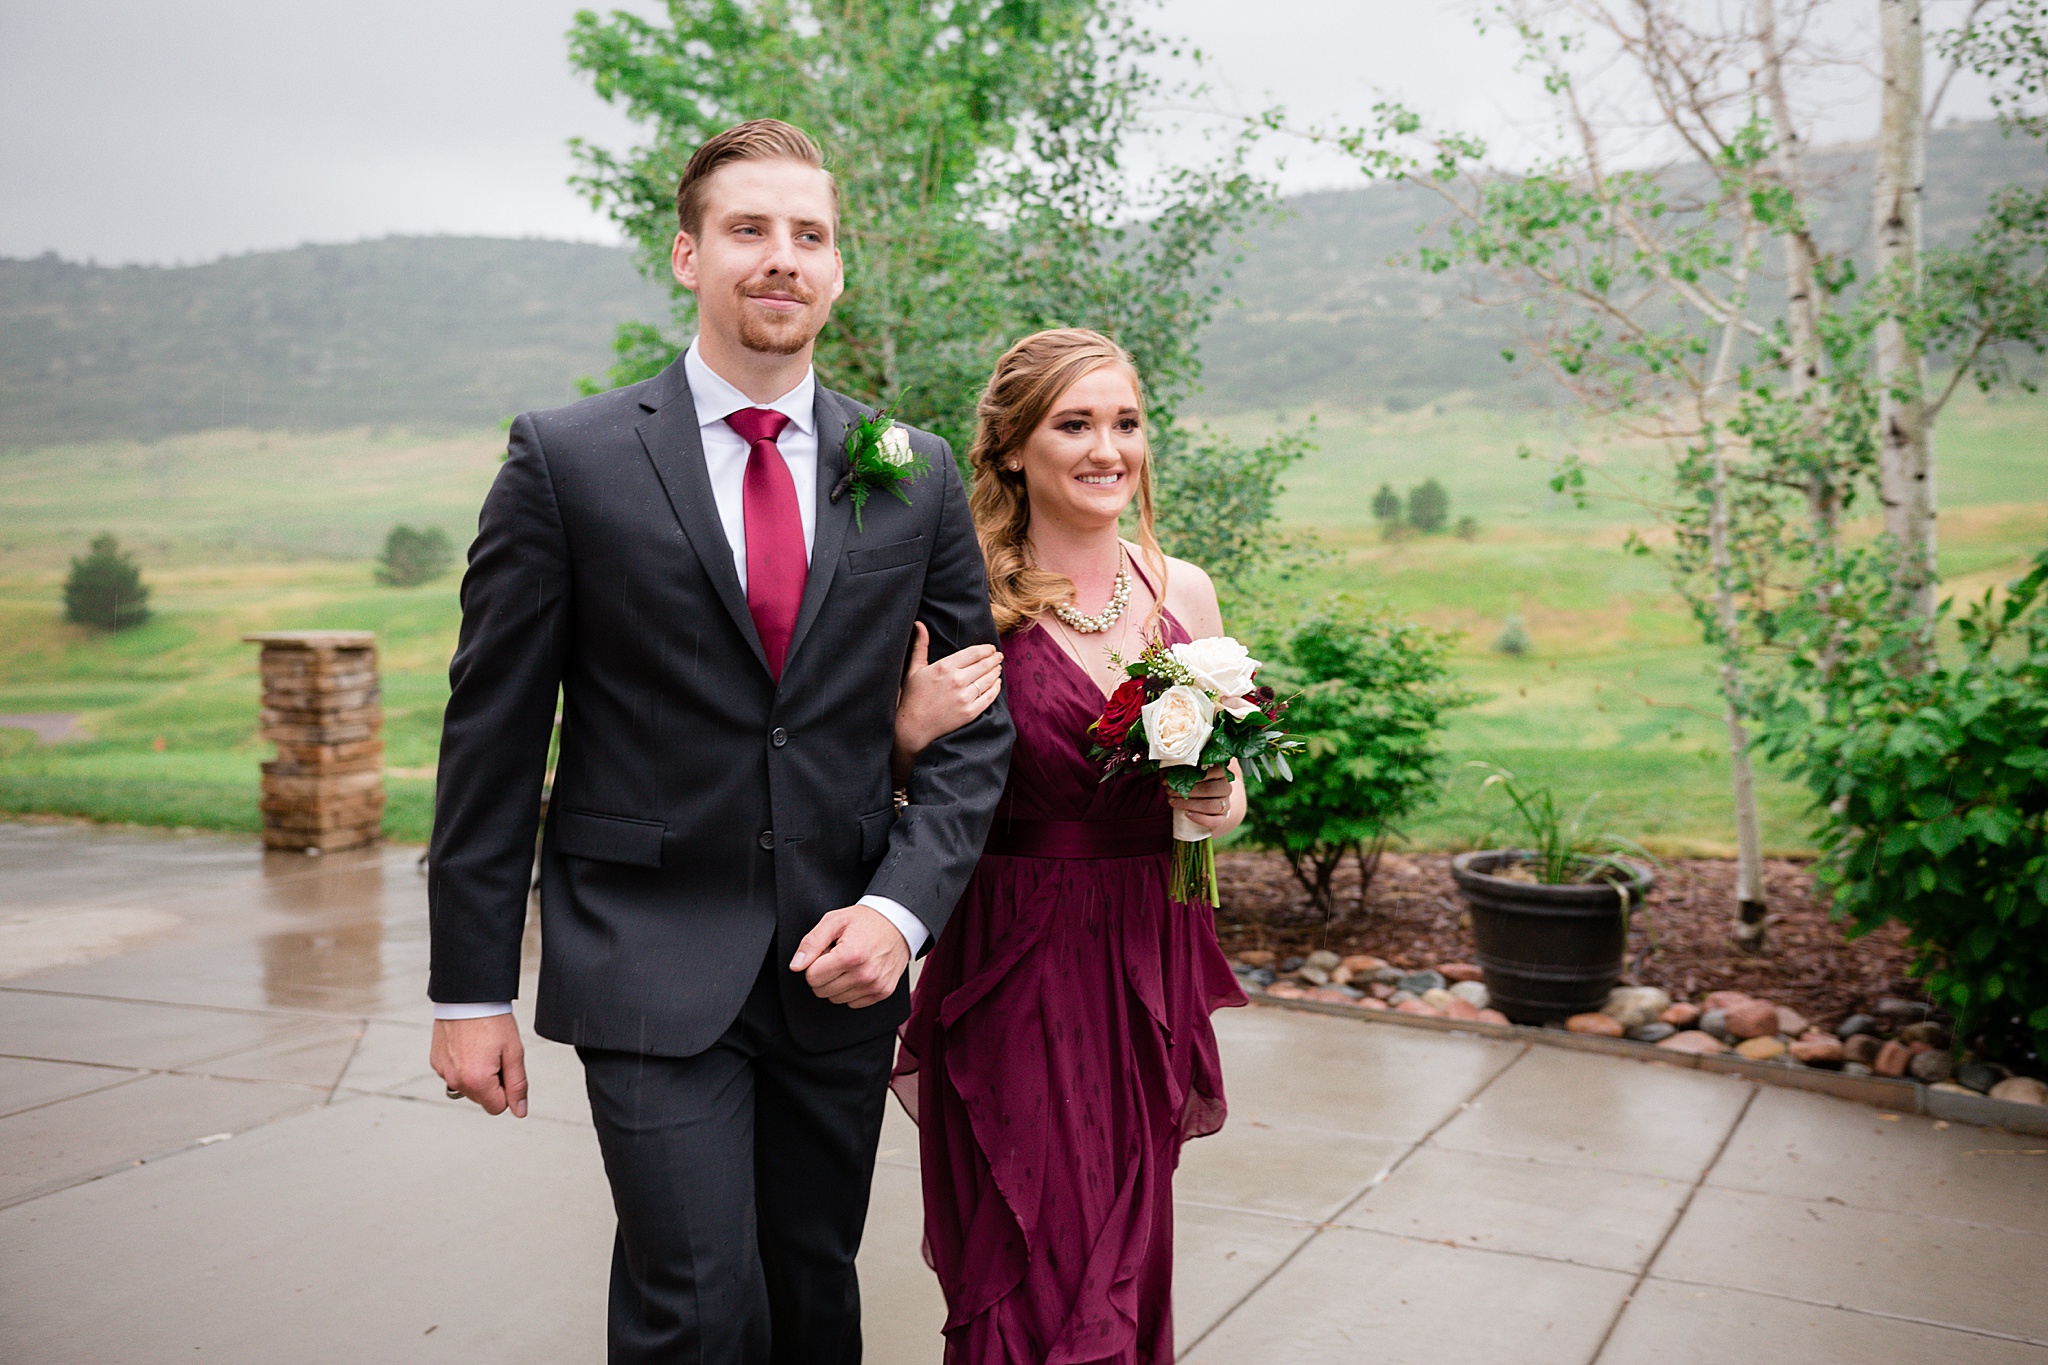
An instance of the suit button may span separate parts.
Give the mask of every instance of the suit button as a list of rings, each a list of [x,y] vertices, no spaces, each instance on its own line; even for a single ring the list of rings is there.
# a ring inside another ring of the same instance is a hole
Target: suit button
[[[772,830],[764,830],[758,837],[759,846],[765,850],[772,850],[775,843],[775,837]]]
[[[783,748],[787,743],[789,737],[785,729],[778,727],[771,732],[770,739],[772,745],[777,748]]]

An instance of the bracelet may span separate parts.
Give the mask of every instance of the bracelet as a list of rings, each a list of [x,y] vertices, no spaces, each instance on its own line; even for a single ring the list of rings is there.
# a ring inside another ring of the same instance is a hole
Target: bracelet
[[[907,788],[899,787],[892,792],[892,798],[893,808],[899,813],[907,808],[910,803]]]

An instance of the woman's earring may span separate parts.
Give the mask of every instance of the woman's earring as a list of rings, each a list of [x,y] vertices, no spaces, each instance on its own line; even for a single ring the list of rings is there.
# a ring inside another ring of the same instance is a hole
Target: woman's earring
[[[1007,470],[1013,473],[1020,472],[1021,468],[1021,463],[1013,462],[1006,466]]]

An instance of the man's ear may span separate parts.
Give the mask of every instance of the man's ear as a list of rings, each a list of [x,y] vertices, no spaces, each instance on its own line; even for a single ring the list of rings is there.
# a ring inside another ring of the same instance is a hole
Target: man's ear
[[[843,294],[845,290],[845,281],[843,259],[839,248],[835,246],[834,251],[835,270],[832,288],[832,302],[836,302]]]
[[[671,255],[672,275],[684,289],[694,292],[697,286],[696,242],[687,231],[679,231],[673,242]]]

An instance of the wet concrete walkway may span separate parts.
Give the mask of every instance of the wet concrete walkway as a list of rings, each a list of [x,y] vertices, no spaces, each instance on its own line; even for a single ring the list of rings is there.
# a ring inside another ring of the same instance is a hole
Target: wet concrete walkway
[[[515,1123],[445,1099],[426,1065],[424,881],[408,848],[311,860],[216,837],[0,823],[0,1254],[0,1360],[13,1362],[500,1363],[601,1361],[610,1209],[572,1051],[530,1037],[534,1116]],[[1931,1361],[2048,1363],[2048,1156],[2041,1140],[1884,1114],[1842,1101],[1639,1062],[1259,1008],[1219,1017],[1233,1115],[1224,1133],[1191,1145],[1178,1184],[1177,1312],[1184,1359],[1211,1365],[1357,1361],[1478,1364]],[[942,1303],[919,1257],[915,1133],[892,1105],[863,1265],[870,1360],[885,1365],[937,1363]]]

